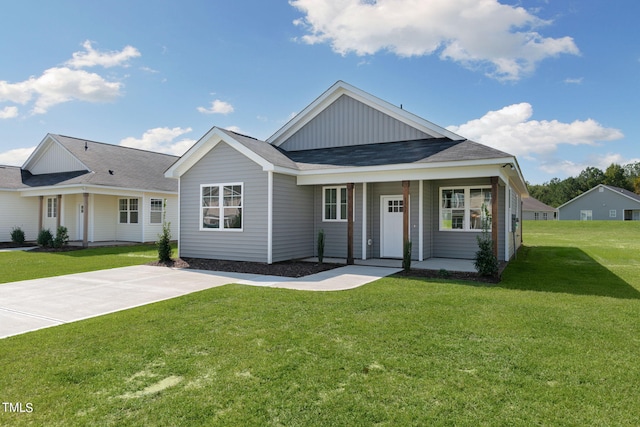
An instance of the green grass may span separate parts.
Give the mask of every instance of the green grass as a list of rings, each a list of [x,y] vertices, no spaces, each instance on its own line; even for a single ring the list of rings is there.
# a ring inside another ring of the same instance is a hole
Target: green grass
[[[97,270],[145,264],[158,259],[158,253],[155,245],[137,245],[134,246],[100,247],[63,252],[47,252],[13,251],[0,253],[0,283],[6,283],[16,281],[70,274]]]
[[[0,413],[0,425],[72,425],[359,426],[424,426],[637,425],[640,414],[640,363],[640,280],[638,276],[640,223],[524,223],[525,248],[506,270],[502,284],[482,287],[472,283],[394,278],[386,278],[352,291],[319,293],[230,285],[119,313],[0,340],[0,399],[4,402],[32,403],[33,413]]]

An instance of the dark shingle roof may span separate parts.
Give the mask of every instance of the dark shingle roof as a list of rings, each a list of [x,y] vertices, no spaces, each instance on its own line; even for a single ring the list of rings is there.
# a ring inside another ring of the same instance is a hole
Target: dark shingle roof
[[[298,164],[301,169],[312,169],[320,167],[336,166],[347,167],[391,165],[392,164],[423,163],[471,160],[512,157],[509,154],[468,140],[462,141],[455,141],[448,138],[426,139],[350,146],[285,152],[281,152]]]
[[[552,212],[557,210],[557,209],[547,205],[540,201],[532,197],[522,199],[523,205],[522,207],[523,211],[537,211],[542,212],[547,211]]]
[[[609,185],[604,185],[603,183],[603,186],[613,191],[618,192],[622,194],[639,202],[640,202],[640,195],[637,194],[628,190],[622,188]]]
[[[24,179],[24,184],[28,187],[81,184],[145,190],[167,191],[176,192],[178,184],[176,180],[164,177],[164,171],[179,158],[170,155],[70,137],[58,135],[51,135],[66,149],[86,166],[89,170],[37,175],[28,174]]]

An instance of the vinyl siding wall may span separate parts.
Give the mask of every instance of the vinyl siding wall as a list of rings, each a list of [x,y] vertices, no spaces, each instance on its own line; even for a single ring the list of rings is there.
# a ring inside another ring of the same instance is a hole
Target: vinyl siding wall
[[[77,159],[57,143],[51,143],[47,149],[29,170],[32,174],[36,175],[48,173],[55,173],[73,171],[84,170],[85,168]]]
[[[272,244],[273,250],[272,254],[273,262],[314,256],[314,188],[306,186],[297,186],[295,177],[279,174],[273,174],[273,233]]]
[[[180,188],[180,256],[186,257],[267,262],[267,173],[259,166],[222,141],[206,155],[185,174],[181,177]],[[201,205],[200,184],[219,184],[243,182],[243,231],[232,231],[214,230],[200,231],[200,211]]]
[[[343,95],[281,145],[283,149],[291,151],[385,142],[429,138],[430,136],[350,97]]]
[[[6,191],[0,190],[0,206],[5,207],[1,216],[0,214],[0,242],[7,242],[11,241],[10,233],[14,227],[20,227],[25,233],[25,238],[29,241],[35,241],[37,238],[38,231],[39,197],[21,197],[19,193],[15,191]]]

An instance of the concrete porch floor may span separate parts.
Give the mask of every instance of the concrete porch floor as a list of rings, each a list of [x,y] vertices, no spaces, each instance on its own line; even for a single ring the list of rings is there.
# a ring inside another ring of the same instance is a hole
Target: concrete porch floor
[[[438,270],[446,270],[452,272],[476,272],[474,264],[474,260],[442,258],[430,258],[423,261],[412,261],[411,265],[411,269]],[[354,260],[355,265],[402,268],[402,260],[398,259],[388,259],[375,258],[366,260],[358,259]],[[322,261],[327,263],[346,264],[346,259],[342,258],[329,258],[325,257]],[[319,262],[317,257],[301,259],[302,261],[313,262]]]

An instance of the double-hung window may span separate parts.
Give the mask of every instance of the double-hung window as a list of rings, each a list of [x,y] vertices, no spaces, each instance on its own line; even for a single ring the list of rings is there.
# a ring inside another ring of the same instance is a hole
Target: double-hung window
[[[457,187],[453,188],[440,188],[440,230],[478,231],[482,230],[484,221],[490,230],[491,226],[491,187]]]
[[[201,185],[200,222],[200,230],[233,230],[242,231],[243,227],[243,183],[233,183],[231,184],[213,184]]]
[[[162,199],[152,198],[150,201],[150,224],[161,224],[164,211],[164,200]]]
[[[333,186],[331,187],[323,187],[323,221],[347,221],[347,186]],[[355,203],[354,208],[355,210]]]
[[[58,198],[55,197],[51,198],[47,198],[47,217],[50,218],[56,218],[57,216],[57,199]]]
[[[138,224],[138,215],[139,211],[138,206],[138,199],[134,198],[130,199],[122,198],[124,199],[119,199],[119,223],[124,224]]]

